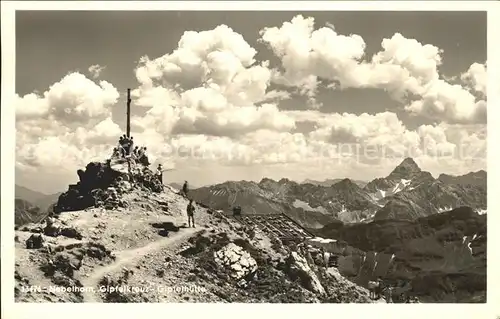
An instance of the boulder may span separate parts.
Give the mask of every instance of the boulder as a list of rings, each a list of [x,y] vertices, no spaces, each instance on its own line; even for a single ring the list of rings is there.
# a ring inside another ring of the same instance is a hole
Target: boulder
[[[82,256],[79,256],[65,252],[58,252],[53,258],[49,259],[47,264],[43,265],[41,268],[44,273],[46,277],[53,277],[56,272],[59,272],[73,279],[74,271],[79,269],[82,264]]]
[[[52,217],[48,217],[46,221],[46,225],[44,229],[43,228],[43,233],[48,236],[55,237],[59,236],[62,228],[63,228],[63,225],[54,218]]]
[[[38,249],[44,247],[45,239],[44,241],[43,235],[39,234],[32,234],[26,241],[26,248],[29,249]]]
[[[81,240],[83,237],[80,232],[76,228],[72,227],[68,227],[64,225],[58,220],[52,217],[49,217],[46,222],[46,226],[43,230],[43,232],[46,236],[57,237],[61,235],[67,237]]]
[[[323,295],[325,294],[325,290],[322,285],[320,281],[315,273],[311,268],[305,258],[301,256],[296,252],[292,252],[289,256],[286,261],[286,268],[290,277],[294,280],[299,279],[303,286],[307,289],[313,292]]]

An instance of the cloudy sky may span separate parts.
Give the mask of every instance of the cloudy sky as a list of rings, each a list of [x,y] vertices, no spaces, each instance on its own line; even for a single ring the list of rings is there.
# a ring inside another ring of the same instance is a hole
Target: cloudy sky
[[[404,157],[411,156],[422,168],[436,175],[440,173],[461,174],[486,168],[486,13],[476,12],[141,12],[97,12],[17,11],[16,16],[16,183],[47,193],[64,190],[77,179],[76,170],[90,161],[107,158],[117,139],[125,130],[126,89],[132,88],[132,132],[136,143],[147,146],[152,160],[176,168],[165,175],[164,180],[177,182],[187,179],[195,186],[231,180],[259,180],[265,176],[277,179],[283,177],[298,180],[346,177],[368,180],[388,174]]]

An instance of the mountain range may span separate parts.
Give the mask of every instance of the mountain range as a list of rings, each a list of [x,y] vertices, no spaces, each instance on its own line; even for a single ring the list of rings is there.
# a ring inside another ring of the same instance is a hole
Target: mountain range
[[[485,170],[460,176],[441,175],[436,179],[428,172],[422,171],[412,158],[406,158],[386,177],[373,179],[364,186],[358,182],[345,178],[327,186],[309,181],[300,183],[283,178],[278,181],[266,178],[257,183],[250,181],[230,181],[215,185],[198,188],[189,192],[194,199],[212,208],[229,212],[236,206],[240,206],[244,212],[264,214],[284,213],[306,228],[320,228],[329,223],[337,220],[348,223],[367,222],[374,220],[393,219],[411,220],[454,209],[462,206],[466,206],[482,213],[486,212],[486,183],[487,175]]]
[[[331,186],[341,181],[342,179],[340,178],[336,178],[338,179],[326,179],[323,181],[319,181],[311,179],[306,179],[301,183],[304,184],[312,184],[322,186]],[[366,181],[356,180],[351,180],[360,187],[363,188],[367,183]]]
[[[412,158],[405,158],[387,177],[377,178],[368,182],[356,181],[348,179],[328,179],[322,182],[307,180],[300,183],[284,178],[277,181],[264,177],[260,182],[246,181],[228,181],[223,183],[197,188],[190,191],[190,195],[198,202],[218,210],[229,212],[236,206],[242,207],[243,212],[265,214],[284,213],[306,228],[317,229],[335,221],[341,221],[345,223],[369,222],[373,220],[394,219],[406,219],[410,220],[431,215],[463,206],[470,207],[482,213],[486,212],[486,193],[487,175],[486,171],[473,172],[460,176],[442,174],[436,179],[428,172],[422,171]],[[16,202],[16,220],[21,223],[30,222],[37,215],[33,207],[39,208],[39,214],[45,215],[51,204],[56,202],[60,193],[48,195],[34,191],[22,186],[16,185],[14,196],[24,202]],[[180,184],[172,183],[171,186],[177,189],[182,188]]]

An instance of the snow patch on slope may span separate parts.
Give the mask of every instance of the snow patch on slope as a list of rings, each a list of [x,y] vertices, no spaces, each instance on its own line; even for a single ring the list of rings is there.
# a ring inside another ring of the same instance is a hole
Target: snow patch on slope
[[[401,191],[411,184],[411,180],[401,179],[399,183],[395,185],[393,189],[391,191],[392,194],[395,194]]]
[[[441,208],[438,208],[438,213],[441,213],[453,210],[454,208],[451,206],[445,206]]]
[[[395,186],[390,189],[382,190],[384,189],[378,189],[375,193],[371,194],[372,198],[377,201],[382,199],[388,196],[390,196],[400,192],[410,186],[411,182],[411,180],[401,179]],[[415,187],[408,189],[410,190],[414,189],[419,186],[417,186]]]

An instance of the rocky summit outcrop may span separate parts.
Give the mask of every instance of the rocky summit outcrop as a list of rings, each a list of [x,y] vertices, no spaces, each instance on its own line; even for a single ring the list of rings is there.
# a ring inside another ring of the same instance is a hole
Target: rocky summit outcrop
[[[120,200],[119,196],[133,187],[137,187],[149,190],[155,192],[159,192],[163,190],[163,186],[154,174],[148,167],[141,164],[132,162],[128,163],[124,160],[110,160],[105,163],[97,162],[92,162],[88,164],[84,170],[79,169],[77,173],[80,181],[76,184],[70,185],[68,191],[60,195],[57,203],[54,208],[54,212],[58,213],[66,211],[72,211],[81,210],[89,207],[107,205],[108,210],[118,207],[122,207],[126,204]]]

